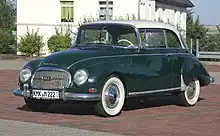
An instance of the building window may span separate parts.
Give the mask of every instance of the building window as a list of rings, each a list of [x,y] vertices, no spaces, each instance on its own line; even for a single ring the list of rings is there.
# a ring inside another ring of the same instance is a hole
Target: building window
[[[70,0],[60,0],[61,10],[61,22],[74,22],[74,1]]]
[[[99,1],[100,13],[99,12],[100,16],[101,21],[102,20],[106,20],[106,1]],[[109,6],[108,11],[108,16],[109,20],[112,20],[113,18],[113,1],[109,1],[108,4],[108,8]]]

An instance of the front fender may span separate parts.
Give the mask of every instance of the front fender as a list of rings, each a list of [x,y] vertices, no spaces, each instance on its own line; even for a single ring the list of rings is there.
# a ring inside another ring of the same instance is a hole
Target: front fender
[[[42,58],[40,59],[36,59],[28,61],[24,66],[24,67],[28,67],[32,69],[32,71],[34,71],[38,68],[41,63],[43,59]]]
[[[22,69],[27,68],[31,69],[32,75],[33,77],[33,74],[35,71],[39,66],[42,60],[43,59],[33,59],[35,60],[31,60],[25,63]],[[20,81],[20,77],[18,80],[20,88],[23,89],[23,84],[25,84]],[[30,80],[29,79],[26,83],[30,84]],[[30,78],[32,78],[31,76]]]
[[[95,88],[97,89],[97,93],[101,93],[100,92],[107,78],[112,74],[123,75],[119,77],[121,77],[125,85],[128,82],[125,80],[129,78],[127,77],[131,74],[130,71],[131,71],[129,68],[130,61],[129,57],[117,58],[117,59],[113,57],[111,58],[112,57],[108,58],[102,58],[85,60],[85,61],[75,64],[70,70],[73,74],[74,76],[75,71],[77,71],[79,69],[87,69],[89,73],[89,77],[88,81],[80,88],[86,88],[87,91],[89,87],[90,88]],[[126,88],[126,85],[125,86]]]

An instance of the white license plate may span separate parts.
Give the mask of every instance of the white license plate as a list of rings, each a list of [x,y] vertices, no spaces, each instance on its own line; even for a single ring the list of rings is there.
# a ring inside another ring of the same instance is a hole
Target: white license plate
[[[33,98],[40,99],[59,99],[59,91],[44,90],[32,90],[32,94]]]

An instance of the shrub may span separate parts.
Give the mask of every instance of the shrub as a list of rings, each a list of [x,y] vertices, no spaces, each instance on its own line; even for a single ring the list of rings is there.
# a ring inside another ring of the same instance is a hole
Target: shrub
[[[31,56],[35,55],[40,56],[40,51],[41,49],[44,45],[43,40],[43,36],[39,35],[38,31],[38,29],[35,33],[33,29],[31,34],[28,29],[27,27],[27,33],[24,35],[20,37],[19,50],[23,55],[27,56]]]
[[[63,50],[64,50],[70,47],[71,43],[70,32],[68,29],[64,34],[61,28],[61,32],[59,32],[59,31],[56,27],[55,31],[56,29],[56,33],[50,37],[47,43],[49,49],[51,53],[56,52]]]
[[[16,42],[17,41],[13,40],[12,34],[8,31],[4,30],[0,30],[0,53],[3,54],[12,54],[16,53]]]

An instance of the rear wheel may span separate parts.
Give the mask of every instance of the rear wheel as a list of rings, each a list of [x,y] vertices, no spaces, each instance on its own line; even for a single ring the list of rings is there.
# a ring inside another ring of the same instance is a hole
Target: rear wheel
[[[101,102],[100,102],[95,105],[96,113],[101,116],[107,117],[116,116],[120,114],[124,105],[125,97],[125,89],[123,84],[119,78],[115,76],[111,76],[105,83],[102,90],[101,95]]]
[[[199,80],[196,79],[196,80],[191,81],[186,88],[187,89],[183,92],[181,92],[180,97],[180,104],[184,106],[194,106],[197,102],[199,98],[200,92],[200,84]]]
[[[29,108],[33,111],[37,111],[36,112],[40,111],[44,111],[48,109],[51,104],[52,103],[48,103],[43,100],[34,99],[28,98],[23,99],[25,100],[25,102],[28,107]]]

